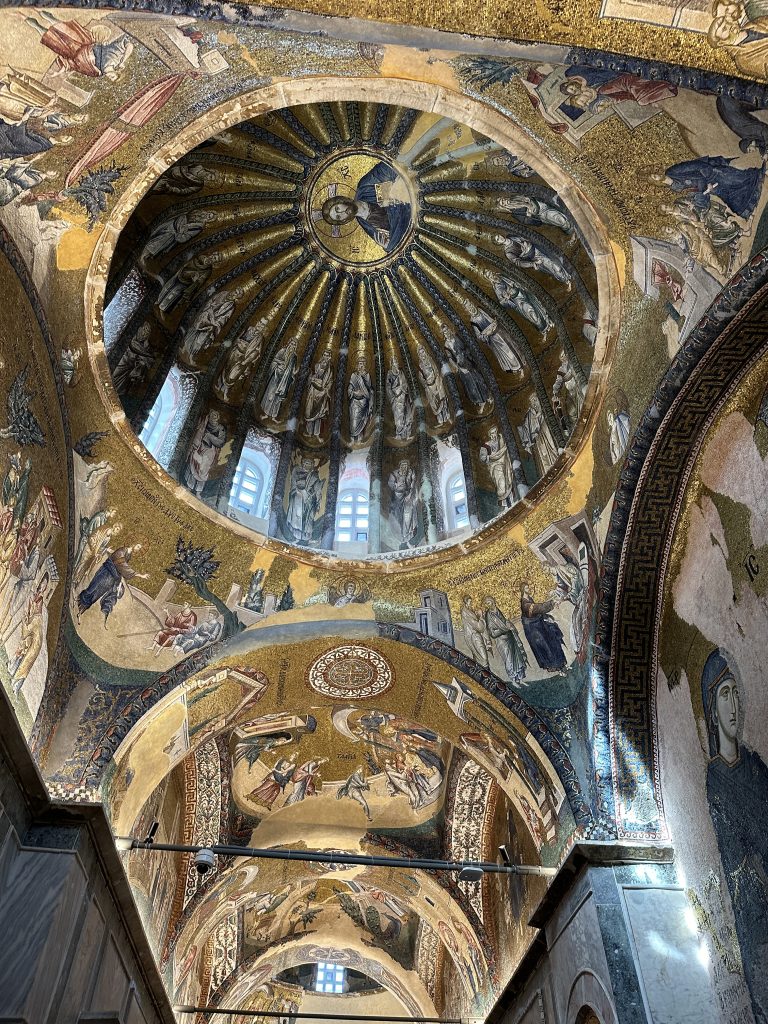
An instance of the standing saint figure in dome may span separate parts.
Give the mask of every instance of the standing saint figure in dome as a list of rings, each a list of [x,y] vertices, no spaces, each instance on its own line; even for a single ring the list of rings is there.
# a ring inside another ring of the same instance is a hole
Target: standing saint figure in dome
[[[395,354],[393,352],[389,369],[387,374],[386,387],[387,395],[392,412],[395,427],[396,439],[401,440],[406,440],[412,436],[414,407],[412,398],[410,394],[404,372],[399,365]]]
[[[200,353],[211,345],[233,313],[238,299],[241,293],[239,289],[220,293],[211,297],[198,315],[192,326],[185,335],[183,343],[180,349],[180,355],[189,362],[193,362]]]
[[[544,417],[540,397],[534,393],[529,400],[529,409],[519,429],[520,438],[523,448],[534,456],[541,477],[548,471],[558,458],[559,452],[549,425]]]
[[[226,427],[221,421],[218,410],[212,409],[201,418],[193,437],[187,460],[186,483],[194,495],[201,496],[210,474],[218,463],[219,456],[226,443],[227,437]]]
[[[425,391],[431,409],[439,425],[444,424],[449,418],[448,401],[441,374],[423,347],[419,345],[417,349],[417,355],[419,367],[419,376]]]
[[[211,210],[194,210],[188,213],[184,212],[174,217],[164,220],[153,229],[143,249],[139,261],[142,266],[150,259],[158,258],[177,246],[189,242],[202,232],[206,224],[214,220],[217,214]]]
[[[510,507],[516,502],[517,498],[515,491],[515,479],[512,465],[506,443],[500,434],[498,427],[494,425],[489,430],[487,440],[480,448],[480,459],[486,466],[496,489],[497,497],[499,504],[502,508]]]
[[[522,223],[537,227],[550,226],[555,227],[570,235],[574,233],[574,228],[568,216],[555,206],[541,199],[519,194],[511,194],[498,199],[496,204],[499,209],[505,212],[510,212]]]
[[[374,396],[371,376],[367,369],[365,357],[360,355],[357,361],[357,368],[350,376],[348,387],[350,435],[354,442],[359,441],[366,429],[372,413]]]
[[[565,266],[561,258],[547,254],[543,248],[521,235],[517,234],[502,235],[497,233],[494,237],[494,242],[503,248],[506,258],[512,265],[525,269],[536,270],[551,277],[556,281],[566,285],[568,292],[572,286],[571,275]]]
[[[116,392],[122,397],[132,386],[143,383],[148,372],[151,368],[155,357],[150,340],[151,334],[151,325],[146,321],[139,328],[134,336],[128,341],[128,346],[121,356],[112,374],[112,379]]]
[[[333,371],[331,365],[331,352],[326,349],[321,355],[308,380],[304,411],[305,424],[304,433],[309,437],[320,437],[324,421],[328,416],[330,409],[330,399],[333,380]]]
[[[320,477],[314,459],[304,456],[294,466],[291,475],[287,521],[299,541],[307,542],[311,540],[320,504],[324,484]]]
[[[193,257],[175,272],[165,279],[158,296],[157,306],[163,315],[169,315],[179,303],[190,298],[192,294],[204,285],[211,273],[214,261],[213,257],[204,254]]]
[[[499,327],[498,321],[483,309],[466,299],[464,305],[469,315],[477,340],[491,348],[502,370],[509,372],[522,373],[523,369],[523,360],[509,335]]]
[[[519,286],[510,278],[491,269],[484,271],[484,276],[493,286],[495,293],[500,304],[507,307],[516,312],[530,323],[545,336],[556,328],[543,304],[526,289]]]
[[[418,499],[416,485],[416,473],[410,466],[407,460],[403,459],[389,477],[388,484],[391,494],[391,510],[398,525],[401,543],[401,547],[411,547],[416,536],[418,528]]]
[[[572,364],[564,348],[560,350],[560,362],[552,389],[553,406],[565,435],[570,434],[578,421],[586,392],[586,383],[582,384],[576,377]]]
[[[491,401],[487,386],[482,375],[475,365],[464,341],[452,330],[448,324],[442,324],[441,329],[447,355],[452,368],[462,381],[468,399],[474,406],[481,410]]]
[[[298,341],[296,337],[292,337],[284,349],[279,349],[272,361],[269,372],[269,377],[261,401],[261,409],[268,418],[275,420],[279,417],[281,407],[291,385],[297,362],[297,349]]]
[[[247,377],[256,361],[260,356],[266,331],[267,319],[262,317],[255,325],[249,325],[236,339],[230,348],[227,357],[216,382],[215,389],[224,401],[228,400],[230,390],[242,380]]]

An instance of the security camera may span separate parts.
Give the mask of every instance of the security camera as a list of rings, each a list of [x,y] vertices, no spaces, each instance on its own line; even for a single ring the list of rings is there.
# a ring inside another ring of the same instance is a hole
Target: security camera
[[[202,876],[206,874],[215,867],[216,859],[215,853],[210,849],[204,848],[196,852],[194,858],[194,865],[197,872]]]
[[[508,867],[512,866],[512,861],[508,849],[506,845],[501,845],[498,849],[502,859],[504,865]]]

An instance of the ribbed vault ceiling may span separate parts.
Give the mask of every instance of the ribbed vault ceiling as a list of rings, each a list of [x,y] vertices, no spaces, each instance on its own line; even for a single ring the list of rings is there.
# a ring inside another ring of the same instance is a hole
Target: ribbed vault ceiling
[[[348,557],[419,549],[472,532],[516,504],[552,468],[579,423],[591,367],[598,314],[595,268],[584,239],[558,195],[531,167],[478,132],[449,118],[380,103],[316,103],[262,115],[209,140],[167,171],[138,206],[118,245],[107,295],[105,332],[113,383],[132,424],[164,468],[207,504],[260,532],[303,547],[335,550]],[[354,509],[338,501],[354,491]]]

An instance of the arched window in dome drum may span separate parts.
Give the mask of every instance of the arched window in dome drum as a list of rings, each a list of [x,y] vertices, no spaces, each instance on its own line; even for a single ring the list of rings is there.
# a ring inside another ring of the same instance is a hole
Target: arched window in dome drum
[[[340,492],[337,503],[335,539],[337,543],[367,543],[369,534],[369,498],[367,493],[360,488],[350,488]]]
[[[108,305],[104,308],[103,321],[103,335],[105,348],[108,353],[118,339],[142,300],[146,292],[146,287],[142,278],[137,269],[133,268],[121,283]]]
[[[257,510],[260,508],[264,482],[263,476],[259,468],[247,459],[241,458],[235,473],[231,490],[229,502],[232,507],[251,514],[257,514]]]
[[[450,476],[446,489],[448,514],[450,529],[459,529],[469,526],[469,519],[467,501],[466,485],[463,473],[461,469]]]
[[[324,993],[341,994],[345,991],[345,967],[334,963],[326,962],[318,962],[317,967],[315,985],[315,991]]]
[[[272,482],[272,467],[264,454],[246,445],[243,449],[235,472],[229,495],[229,506],[236,511],[260,518],[265,518]]]
[[[149,453],[163,465],[161,454],[181,403],[181,384],[177,368],[173,366],[168,374],[148,415],[139,437]]]

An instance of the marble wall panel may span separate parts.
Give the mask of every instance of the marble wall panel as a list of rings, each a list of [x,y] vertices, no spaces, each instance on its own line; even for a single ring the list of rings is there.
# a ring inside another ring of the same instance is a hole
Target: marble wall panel
[[[708,978],[707,960],[702,961],[696,934],[696,926],[684,891],[679,889],[635,889],[626,887],[624,892],[631,932],[635,945],[645,995],[654,1024],[714,1024],[718,1019]]]

